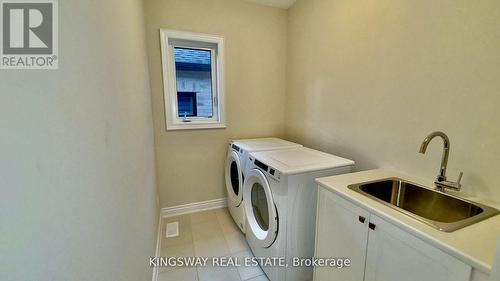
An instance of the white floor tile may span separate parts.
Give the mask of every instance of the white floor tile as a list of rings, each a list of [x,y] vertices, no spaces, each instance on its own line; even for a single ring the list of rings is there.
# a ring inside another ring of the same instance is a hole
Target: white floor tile
[[[261,275],[256,277],[255,277],[251,279],[245,280],[248,281],[269,281],[269,279],[265,276],[267,275]]]
[[[213,267],[209,266],[207,267],[201,267],[197,268],[198,270],[199,281],[241,281],[241,280],[237,271],[236,268],[232,267]]]
[[[210,210],[202,212],[194,213],[190,215],[191,223],[192,224],[202,223],[207,222],[217,222],[217,219],[216,210]]]
[[[240,252],[232,255],[233,257],[237,257],[242,265],[237,267],[238,272],[240,276],[241,280],[246,280],[265,274],[259,266],[244,266],[245,262],[245,258],[249,257],[253,257],[253,255],[251,251],[243,251],[245,252]]]
[[[200,240],[194,241],[195,256],[199,257],[216,257],[228,255],[230,252],[226,242],[223,237],[218,237],[216,238],[211,238]]]
[[[228,209],[222,209],[225,211],[219,211],[217,214],[217,218],[222,228],[222,230],[226,235],[226,233],[241,232],[241,231],[236,224],[230,214],[227,210]]]
[[[166,223],[175,221],[179,221],[181,223],[185,223],[189,224],[191,220],[190,219],[190,214],[188,214],[184,215],[176,216],[172,217],[164,218],[164,222]]]
[[[252,254],[244,236],[234,222],[227,209],[228,208],[224,208],[164,219],[163,224],[161,246],[161,256],[168,257],[210,257],[231,256],[240,258],[240,262],[244,262],[244,257],[251,257]],[[160,268],[159,278],[158,281],[168,281],[172,280],[179,281],[268,281],[260,267],[245,267],[244,265],[236,267],[213,267],[210,262],[209,266],[196,268]],[[179,237],[169,238],[165,238],[165,233],[166,223],[175,221],[179,221]]]
[[[234,233],[224,234],[224,236],[227,242],[230,252],[231,253],[236,253],[249,250],[249,247],[247,243],[246,239],[242,233],[240,232],[232,232]]]
[[[222,209],[217,209],[216,211],[216,215],[218,219],[222,219],[227,218],[231,219],[232,218],[229,212],[228,208],[220,208]]]
[[[193,224],[192,227],[193,240],[201,240],[209,238],[218,238],[223,237],[223,234],[222,229],[220,225],[217,221],[213,221]]]
[[[197,270],[196,268],[181,268],[177,269],[163,272],[160,272],[158,276],[158,281],[198,281],[198,277]]]
[[[190,243],[185,244],[175,245],[168,247],[162,247],[161,250],[161,256],[164,257],[193,257],[194,255],[194,244]]]
[[[164,219],[163,223],[161,247],[168,247],[172,246],[177,245],[192,243],[193,239],[192,236],[192,232],[190,220],[190,216],[188,215],[183,216],[168,218]],[[171,222],[175,222],[175,221],[179,222],[179,236],[175,237],[166,238],[166,229],[167,223]]]
[[[176,245],[168,247],[162,247],[161,252],[161,256],[164,257],[195,257],[194,250],[194,244],[190,243],[188,244],[184,244]],[[179,268],[180,267],[172,267],[166,266],[164,267],[160,267],[159,271],[162,272],[166,271],[175,270]]]

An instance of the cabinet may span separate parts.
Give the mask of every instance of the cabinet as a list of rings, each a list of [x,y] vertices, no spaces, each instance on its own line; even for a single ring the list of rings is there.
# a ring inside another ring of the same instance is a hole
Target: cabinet
[[[326,267],[317,267],[314,271],[314,280],[330,281],[336,280],[345,281],[354,280],[359,281],[363,280],[365,263],[368,232],[367,224],[370,216],[369,212],[352,204],[328,191],[320,189],[318,200],[318,208],[316,234],[316,246],[315,256],[319,258],[349,258],[351,261],[351,267],[342,269],[334,269]]]
[[[317,224],[315,257],[342,257],[351,259],[351,267],[342,269],[327,267],[318,267],[314,269],[314,281],[420,281],[424,280],[433,281],[470,281],[471,267],[457,259],[432,246],[377,216],[332,192],[319,187],[318,196]]]

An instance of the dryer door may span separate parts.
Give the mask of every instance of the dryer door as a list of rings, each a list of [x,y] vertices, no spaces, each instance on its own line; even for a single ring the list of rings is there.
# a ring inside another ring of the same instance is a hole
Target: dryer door
[[[251,231],[256,238],[261,242],[261,247],[268,247],[272,245],[276,238],[278,229],[278,219],[273,197],[269,184],[264,174],[259,169],[252,169],[249,173],[245,182],[244,187],[245,212],[250,230],[246,231]]]
[[[228,196],[228,204],[237,207],[241,204],[242,200],[243,192],[243,180],[242,169],[240,161],[238,154],[234,151],[230,151],[227,156],[225,170],[225,175],[226,185]]]

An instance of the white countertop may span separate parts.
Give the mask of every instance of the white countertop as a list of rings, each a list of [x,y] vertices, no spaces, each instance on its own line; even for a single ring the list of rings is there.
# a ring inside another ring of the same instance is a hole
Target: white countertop
[[[348,185],[392,177],[397,177],[408,181],[427,186],[435,186],[432,181],[420,179],[396,172],[384,170],[370,170],[361,172],[347,174],[329,177],[320,178],[316,180],[319,185],[328,190],[330,190],[401,228],[421,239],[479,270],[488,274],[491,272],[495,257],[497,246],[497,242],[500,236],[500,215],[498,215],[467,227],[449,233],[440,231],[391,208],[368,197],[349,189]],[[466,199],[500,209],[500,205],[496,203],[458,193],[453,193]]]

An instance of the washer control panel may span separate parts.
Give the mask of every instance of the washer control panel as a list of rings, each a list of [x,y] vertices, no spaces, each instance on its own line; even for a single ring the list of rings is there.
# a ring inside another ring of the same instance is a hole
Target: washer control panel
[[[250,156],[249,159],[249,161],[259,168],[260,170],[270,177],[279,181],[281,177],[281,173],[279,171],[272,167]]]

